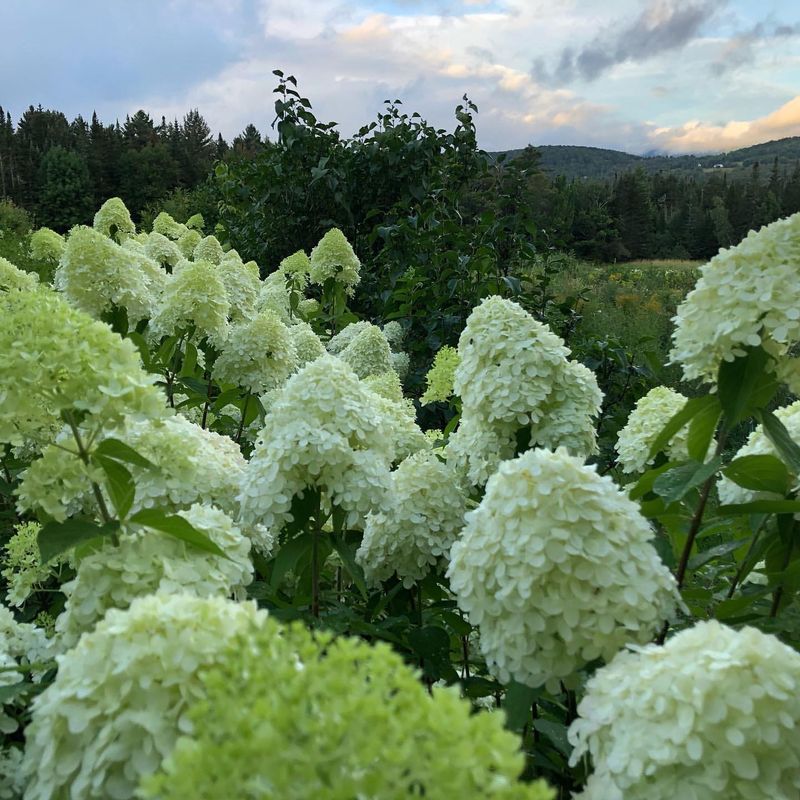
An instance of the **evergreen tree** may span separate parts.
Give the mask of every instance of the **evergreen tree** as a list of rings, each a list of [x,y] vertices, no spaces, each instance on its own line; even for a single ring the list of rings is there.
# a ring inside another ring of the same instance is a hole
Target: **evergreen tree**
[[[64,232],[74,225],[89,221],[93,208],[90,174],[85,159],[79,154],[56,145],[48,149],[41,161],[38,179],[38,199],[37,208],[39,222],[56,230]]]

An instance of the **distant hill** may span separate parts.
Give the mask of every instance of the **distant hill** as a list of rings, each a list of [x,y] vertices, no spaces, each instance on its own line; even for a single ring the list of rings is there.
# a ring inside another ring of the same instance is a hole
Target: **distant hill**
[[[753,164],[757,162],[761,165],[762,177],[767,177],[776,157],[781,171],[785,169],[791,171],[800,159],[800,136],[776,140],[724,153],[697,156],[693,155],[670,156],[666,155],[639,156],[611,149],[566,145],[545,145],[537,147],[542,156],[541,164],[544,169],[553,175],[562,175],[569,179],[612,178],[616,174],[642,167],[648,172],[675,171],[684,174],[701,174],[724,171],[737,178],[749,174]],[[514,157],[522,150],[506,151],[508,157]]]

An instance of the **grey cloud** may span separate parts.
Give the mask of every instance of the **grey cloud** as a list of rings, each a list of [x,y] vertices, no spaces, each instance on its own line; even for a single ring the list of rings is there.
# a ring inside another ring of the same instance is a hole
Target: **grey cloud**
[[[771,25],[765,22],[759,22],[748,30],[730,40],[710,66],[711,73],[717,77],[743,66],[751,64],[755,59],[755,45],[763,41],[787,38],[800,35],[800,22],[792,25],[784,24]]]
[[[644,61],[666,51],[681,48],[695,38],[703,24],[710,20],[726,0],[650,0],[640,14],[631,23],[619,22],[607,27],[590,42],[579,49],[566,48],[562,51],[557,64],[552,71],[548,71],[543,61],[539,60],[533,65],[532,74],[542,82],[559,85],[567,84],[578,78],[592,82],[613,66],[630,61]]]

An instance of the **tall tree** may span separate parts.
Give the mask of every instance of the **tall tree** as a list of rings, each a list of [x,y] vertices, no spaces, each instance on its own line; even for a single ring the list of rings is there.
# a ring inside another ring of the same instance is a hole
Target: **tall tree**
[[[37,207],[39,223],[60,231],[65,231],[75,224],[87,222],[92,212],[91,184],[89,171],[85,159],[79,154],[59,146],[49,148],[40,164],[38,180],[38,200]]]

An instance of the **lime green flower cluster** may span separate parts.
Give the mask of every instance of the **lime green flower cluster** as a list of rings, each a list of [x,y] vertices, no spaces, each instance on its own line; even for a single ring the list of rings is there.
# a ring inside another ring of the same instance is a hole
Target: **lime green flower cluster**
[[[181,252],[186,259],[190,258],[198,244],[203,238],[201,233],[195,230],[189,229],[182,233],[177,240],[177,244]]]
[[[334,228],[327,232],[312,251],[310,258],[310,278],[311,282],[321,286],[329,279],[333,278],[335,282],[343,287],[348,295],[353,295],[355,286],[360,282],[360,262],[353,249],[341,230]]]
[[[294,344],[298,359],[298,369],[326,354],[325,346],[307,322],[297,321],[289,328],[290,335]]]
[[[284,275],[287,282],[291,284],[294,289],[302,291],[309,284],[309,275],[311,267],[311,263],[309,257],[303,250],[299,250],[283,259],[280,264],[278,270]]]
[[[255,261],[244,263],[235,250],[230,250],[224,257],[218,267],[218,273],[222,280],[230,306],[230,317],[232,321],[238,321],[251,319],[255,316],[261,284],[258,267]]]
[[[15,532],[4,546],[5,553],[2,557],[3,568],[1,573],[8,586],[6,600],[13,606],[20,607],[35,590],[37,586],[44,583],[52,574],[50,565],[41,563],[37,539],[41,525],[35,522],[27,522],[16,526]]]
[[[93,228],[106,237],[115,239],[119,242],[123,241],[127,236],[135,234],[136,230],[128,209],[120,198],[115,197],[107,200],[96,213],[93,222]]]
[[[201,239],[195,247],[192,258],[196,261],[208,261],[214,264],[220,264],[224,256],[224,251],[219,241],[212,234]]]
[[[193,262],[184,262],[180,270],[176,270],[164,289],[160,303],[151,321],[151,335],[156,339],[194,328],[199,338],[208,337],[212,342],[220,343],[226,339],[230,306],[224,286],[216,265],[209,261],[201,260]]]
[[[189,217],[185,224],[186,228],[196,230],[202,232],[205,226],[205,221],[201,213],[197,213]]]
[[[89,411],[110,428],[129,415],[139,419],[160,417],[165,413],[163,395],[154,384],[155,379],[142,370],[138,351],[130,340],[123,340],[107,326],[72,308],[55,293],[45,291],[0,292],[0,362],[0,441],[20,445],[27,437],[53,425],[53,416],[68,410]]]
[[[143,244],[145,254],[164,268],[169,267],[171,270],[184,256],[182,252],[176,243],[157,231],[154,231],[147,235],[146,240]]]
[[[117,307],[126,309],[131,324],[151,317],[165,282],[166,275],[157,263],[146,255],[142,246],[122,247],[97,231],[85,226],[77,226],[70,232],[61,261],[54,278],[54,284],[66,297],[73,306],[97,318]]]
[[[222,657],[237,635],[258,625],[267,616],[252,603],[236,603],[220,597],[200,598],[184,594],[158,594],[136,599],[127,610],[111,609],[92,632],[83,635],[76,646],[59,657],[56,679],[33,702],[32,722],[27,727],[23,774],[28,780],[26,800],[111,800],[131,800],[142,777],[155,771],[189,723],[186,708],[204,696],[199,674]]]
[[[349,364],[358,377],[363,379],[371,375],[378,375],[392,370],[389,345],[381,330],[375,325],[367,324],[350,342],[341,352],[339,356],[345,363]]]
[[[153,220],[152,231],[163,235],[169,239],[177,241],[188,232],[188,227],[178,223],[169,213],[161,211]],[[198,241],[202,237],[198,236]]]
[[[33,291],[40,287],[38,276],[34,273],[24,271],[19,269],[7,259],[0,257],[0,291]]]
[[[30,240],[30,255],[35,260],[50,264],[56,264],[59,260],[63,252],[65,244],[64,237],[47,227],[42,227],[32,234]]]
[[[460,361],[457,349],[449,346],[444,346],[437,352],[432,366],[426,375],[426,381],[427,387],[420,400],[423,405],[439,401],[447,401],[453,394],[454,375]]]
[[[274,312],[264,311],[254,319],[232,325],[228,337],[214,366],[212,373],[217,380],[240,386],[255,394],[264,393],[282,385],[298,367],[297,353],[289,330]]]
[[[552,800],[554,794],[542,783],[523,785],[518,780],[524,761],[517,737],[503,729],[503,715],[472,712],[471,705],[460,698],[457,688],[435,689],[431,696],[411,669],[385,643],[372,646],[353,638],[336,638],[325,632],[312,633],[300,625],[283,626],[269,619],[258,631],[233,643],[227,657],[203,674],[205,697],[188,711],[193,730],[180,738],[158,772],[142,781],[141,796],[150,800],[218,800],[223,797],[287,800],[371,798],[377,800],[411,797],[522,800]]]

